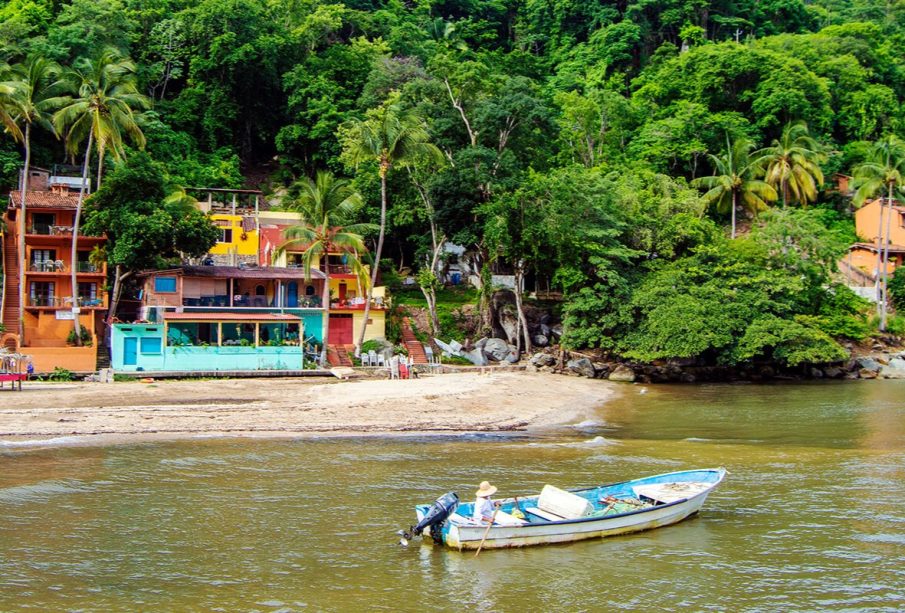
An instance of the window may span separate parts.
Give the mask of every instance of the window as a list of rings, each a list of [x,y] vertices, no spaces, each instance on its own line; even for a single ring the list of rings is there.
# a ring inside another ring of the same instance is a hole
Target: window
[[[162,293],[176,293],[177,281],[176,277],[163,277],[159,276],[155,277],[154,286],[155,292]]]
[[[232,243],[232,229],[221,228],[221,237],[219,242],[224,243]]]
[[[49,213],[34,213],[31,215],[32,221],[32,227],[29,233],[46,235],[50,234],[50,227],[56,224],[56,218],[55,214]]]
[[[97,283],[78,283],[79,294],[79,298],[85,300],[90,300],[92,301],[97,299]]]
[[[31,254],[30,263],[33,265],[42,265],[46,262],[53,262],[56,258],[56,250],[52,249],[32,249]]]
[[[33,306],[55,306],[54,294],[55,288],[55,283],[51,282],[30,282],[30,304]]]
[[[140,339],[140,351],[144,354],[160,354],[162,347],[162,339],[153,337],[145,337]]]

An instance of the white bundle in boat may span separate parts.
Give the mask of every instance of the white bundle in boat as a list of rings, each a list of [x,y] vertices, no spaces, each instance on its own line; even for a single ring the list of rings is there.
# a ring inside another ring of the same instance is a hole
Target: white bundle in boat
[[[589,501],[582,497],[548,484],[543,488],[536,506],[542,511],[554,514],[566,519],[576,519],[592,515],[594,511],[593,506]]]

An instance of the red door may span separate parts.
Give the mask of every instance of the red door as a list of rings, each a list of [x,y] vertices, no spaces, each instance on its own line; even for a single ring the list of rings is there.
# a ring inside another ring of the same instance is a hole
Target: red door
[[[332,313],[329,317],[329,328],[328,343],[331,345],[348,345],[353,344],[353,319],[351,314],[347,315],[343,314],[333,315]]]

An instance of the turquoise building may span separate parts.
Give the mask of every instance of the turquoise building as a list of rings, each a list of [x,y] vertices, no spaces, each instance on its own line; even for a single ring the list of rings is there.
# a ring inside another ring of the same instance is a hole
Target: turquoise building
[[[305,348],[314,337],[305,337],[305,322],[302,316],[286,313],[247,313],[161,312],[157,321],[148,323],[116,324],[112,327],[111,342],[111,365],[114,370],[126,372],[202,372],[258,370],[302,370],[305,366]]]

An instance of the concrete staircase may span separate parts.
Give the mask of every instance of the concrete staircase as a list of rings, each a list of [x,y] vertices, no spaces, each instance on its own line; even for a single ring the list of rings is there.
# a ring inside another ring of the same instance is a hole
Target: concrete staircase
[[[96,370],[109,369],[111,365],[111,361],[109,349],[105,342],[99,340],[96,355]]]
[[[402,332],[402,342],[408,352],[409,357],[412,358],[414,364],[429,364],[423,345],[416,337],[412,329],[410,319],[406,317],[403,319]]]
[[[4,307],[1,320],[5,328],[6,333],[18,334],[19,328],[18,318],[19,302],[18,254],[15,236],[7,234],[3,238],[4,276],[4,284],[5,294]]]
[[[328,345],[327,352],[327,361],[332,366],[341,366],[352,367],[353,365],[352,361],[345,346],[341,345]]]

